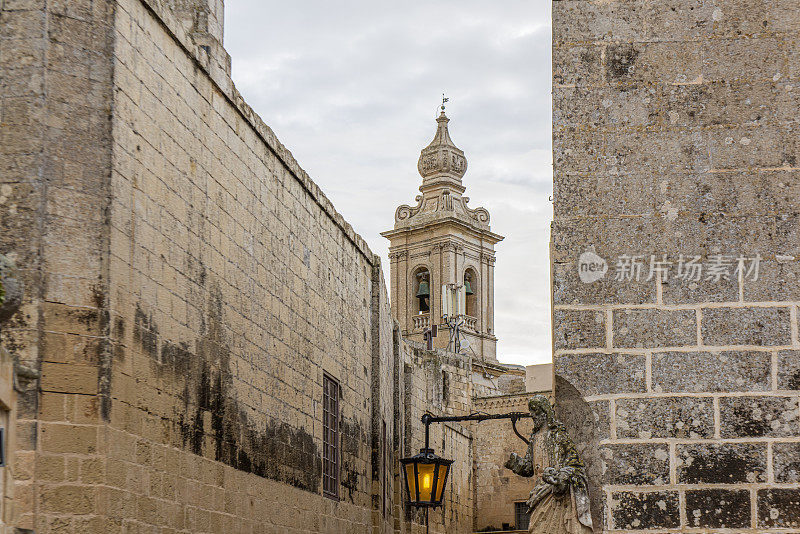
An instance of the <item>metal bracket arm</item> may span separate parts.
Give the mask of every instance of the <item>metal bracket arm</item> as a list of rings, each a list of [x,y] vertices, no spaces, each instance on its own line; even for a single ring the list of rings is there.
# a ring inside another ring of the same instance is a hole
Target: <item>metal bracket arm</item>
[[[512,423],[512,427],[516,435],[527,444],[530,442],[517,431],[516,423],[519,419],[530,418],[532,417],[530,413],[518,412],[511,412],[503,414],[472,414],[464,416],[434,416],[428,413],[423,414],[422,421],[425,426],[425,449],[429,449],[429,427],[431,423],[473,421],[480,422],[488,420],[510,419]]]

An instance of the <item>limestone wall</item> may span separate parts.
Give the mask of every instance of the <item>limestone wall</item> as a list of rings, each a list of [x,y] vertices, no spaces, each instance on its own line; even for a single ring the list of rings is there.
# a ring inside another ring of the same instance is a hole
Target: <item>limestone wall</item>
[[[4,500],[0,530],[15,532],[44,531],[51,527],[84,532],[102,532],[96,513],[104,496],[96,484],[106,478],[103,455],[108,448],[101,420],[103,384],[98,371],[109,358],[108,269],[111,143],[113,4],[100,0],[93,2],[49,2],[7,1],[0,4],[0,169],[0,251],[16,261],[25,290],[21,308],[3,325],[2,345],[15,362],[16,406],[16,439],[13,465],[3,470],[14,477],[13,504]],[[27,370],[22,377],[19,364]]]
[[[493,530],[506,530],[521,527],[516,525],[515,510],[515,502],[526,502],[537,481],[533,478],[520,477],[503,466],[513,452],[524,456],[527,450],[526,444],[515,435],[509,420],[490,420],[473,425],[475,436],[475,444],[476,502],[474,531]],[[527,401],[534,393],[476,398],[474,402],[475,411],[492,414],[498,414],[512,412],[528,412]],[[517,428],[524,437],[529,437],[532,430],[531,420],[523,420],[517,423]]]
[[[137,0],[74,2],[44,1],[0,3],[0,103],[2,107],[0,251],[17,260],[26,289],[23,306],[2,328],[3,348],[25,366],[24,380],[17,374],[15,463],[13,467],[13,507],[4,504],[0,518],[14,532],[116,532],[157,529],[182,532],[420,532],[422,516],[406,511],[396,461],[406,451],[420,448],[422,412],[464,413],[471,399],[470,361],[441,352],[424,355],[398,338],[378,260],[268,128],[243,101],[229,78],[229,61],[221,46],[221,2]],[[431,516],[432,532],[468,531],[472,518],[471,435],[458,424],[434,431],[438,452],[464,467],[454,471],[444,509]],[[321,496],[322,386],[324,373],[340,383],[341,481],[338,500]],[[209,25],[188,24],[185,13],[204,4]]]
[[[404,437],[401,444],[402,456],[412,456],[418,453],[424,444],[424,426],[421,422],[422,415],[427,412],[437,415],[465,415],[470,413],[472,400],[471,362],[462,356],[440,350],[426,351],[421,343],[407,342],[403,346],[405,371],[401,408],[403,413]],[[430,532],[469,532],[473,523],[474,497],[473,454],[473,433],[467,425],[456,423],[437,423],[430,426],[430,445],[438,456],[454,460],[445,494],[447,501],[443,507],[429,513]],[[423,523],[424,512],[418,511],[404,516]]]
[[[800,481],[797,464],[800,448],[800,359],[797,316],[800,245],[797,214],[800,195],[797,132],[800,18],[796,2],[659,2],[556,0],[553,5],[554,224],[551,229],[555,374],[575,387],[595,411],[602,446],[594,462],[603,466],[602,489],[606,509],[596,520],[612,531],[636,532],[652,529],[679,532],[800,532]]]
[[[266,522],[281,528],[312,529],[323,521],[325,530],[367,529],[372,520],[374,426],[371,415],[381,402],[370,403],[373,382],[391,353],[381,317],[379,283],[372,255],[289,156],[258,122],[243,114],[233,94],[196,65],[195,51],[169,32],[178,30],[167,12],[155,13],[140,0],[118,1],[115,16],[114,76],[115,80],[110,268],[114,358],[109,371],[113,401],[110,407],[109,441],[124,450],[143,443],[155,449],[178,450],[189,466],[197,455],[214,462],[214,470],[249,482],[232,484],[216,479],[219,498],[199,506],[185,494],[155,496],[191,516],[180,527],[200,531],[215,520],[238,532]],[[321,497],[322,395],[323,373],[339,381],[341,420],[341,488],[338,502]],[[283,491],[266,492],[264,478],[306,491],[296,505],[277,513],[251,513],[224,505],[246,501],[243,489],[255,485],[256,506],[286,508]],[[170,476],[171,472],[147,465],[144,476]],[[122,486],[117,497],[125,502],[140,493]],[[127,512],[111,506],[110,517],[124,521]],[[112,460],[128,467],[136,459],[123,455]],[[158,516],[142,522],[160,523]]]

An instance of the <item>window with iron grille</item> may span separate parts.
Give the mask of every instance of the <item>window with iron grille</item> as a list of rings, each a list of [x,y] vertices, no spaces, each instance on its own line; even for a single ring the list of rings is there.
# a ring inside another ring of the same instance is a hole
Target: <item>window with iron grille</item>
[[[337,381],[325,373],[323,379],[323,455],[322,459],[323,469],[323,494],[328,497],[338,498],[339,478],[339,385]]]
[[[527,531],[529,527],[530,516],[528,512],[528,507],[527,502],[514,502],[515,512],[515,522],[516,530],[523,530]]]
[[[385,419],[382,422],[382,431],[381,454],[382,458],[381,475],[382,492],[383,514],[386,515],[387,509],[387,488],[388,482],[387,471],[388,467],[387,446],[387,429]]]

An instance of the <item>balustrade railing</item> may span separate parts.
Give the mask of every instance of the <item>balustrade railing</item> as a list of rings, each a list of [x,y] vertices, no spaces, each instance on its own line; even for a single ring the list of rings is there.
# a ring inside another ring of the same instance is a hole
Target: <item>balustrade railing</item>
[[[414,330],[421,330],[430,326],[430,315],[426,313],[427,314],[420,314],[413,317],[413,326]]]
[[[466,315],[464,317],[464,325],[463,323],[464,328],[469,330],[476,331],[477,331],[477,319],[478,318]]]
[[[414,331],[420,331],[431,326],[430,317],[429,313],[414,315],[412,321]],[[462,328],[471,331],[477,332],[479,327],[477,318],[472,316],[464,315],[463,318]]]

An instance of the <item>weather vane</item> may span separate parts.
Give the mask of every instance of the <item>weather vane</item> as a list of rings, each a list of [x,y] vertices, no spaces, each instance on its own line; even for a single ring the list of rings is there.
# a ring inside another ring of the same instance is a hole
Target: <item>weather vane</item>
[[[445,110],[445,105],[448,101],[449,103],[449,98],[446,97],[444,93],[442,95],[442,101],[441,110],[443,114]]]

